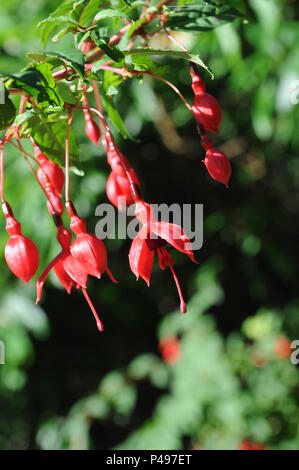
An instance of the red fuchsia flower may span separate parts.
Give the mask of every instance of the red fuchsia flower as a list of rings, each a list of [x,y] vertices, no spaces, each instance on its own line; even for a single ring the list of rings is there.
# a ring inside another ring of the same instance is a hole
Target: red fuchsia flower
[[[87,136],[90,140],[96,144],[98,144],[101,135],[100,130],[97,124],[96,124],[92,118],[89,108],[89,104],[87,99],[86,90],[87,92],[87,87],[85,84],[83,87],[83,111],[85,123],[85,131]]]
[[[37,295],[36,304],[41,300],[42,291],[44,283],[48,275],[53,268],[58,278],[65,289],[70,295],[72,287],[82,291],[95,318],[98,329],[102,332],[104,328],[102,323],[89,297],[86,289],[87,285],[88,274],[81,262],[81,261],[73,257],[70,250],[72,239],[70,232],[63,226],[60,219],[57,231],[57,239],[62,249],[60,253],[51,261],[37,281]]]
[[[159,342],[159,348],[162,358],[165,363],[172,364],[176,363],[179,359],[181,354],[181,350],[180,343],[177,337],[173,336],[169,336],[171,337],[163,337]]]
[[[230,178],[231,174],[231,166],[229,161],[225,154],[219,150],[215,148],[212,139],[205,135],[202,135],[202,146],[206,149],[206,153],[205,158],[203,161],[211,177],[215,180],[224,184],[228,189],[228,182]]]
[[[98,144],[100,137],[100,130],[97,124],[94,122],[88,109],[84,109],[83,112],[84,112],[85,126],[85,131],[87,136],[90,140],[96,144]]]
[[[134,203],[131,191],[131,185],[121,162],[117,151],[114,144],[107,135],[107,159],[112,171],[109,176],[106,185],[106,193],[109,200],[112,204],[121,209],[125,205],[129,206]],[[129,174],[135,185],[139,188],[140,184],[138,177],[126,158],[120,153],[123,164],[125,164]]]
[[[38,250],[34,242],[27,237],[23,236],[20,223],[16,220],[8,203],[4,201],[2,205],[3,212],[6,219],[6,229],[10,237],[5,248],[5,258],[8,266],[15,276],[27,283],[33,277],[37,270],[39,262],[39,257]]]
[[[77,237],[70,248],[71,253],[74,258],[80,261],[80,263],[88,274],[101,279],[102,274],[106,271],[112,282],[117,283],[110,270],[107,265],[107,254],[105,246],[102,240],[101,240],[94,235],[87,233],[86,222],[78,216],[73,204],[69,201],[67,201],[65,206],[70,217],[70,227]]]
[[[44,174],[45,174],[49,182],[53,188],[57,195],[61,197],[62,190],[65,183],[65,176],[63,171],[57,163],[49,160],[46,155],[42,153],[38,146],[32,141],[34,147],[35,153],[36,159],[37,157],[39,163],[37,173],[38,179],[41,185],[44,186]]]
[[[189,239],[184,231],[180,226],[162,221],[156,223],[153,213],[153,208],[147,203],[141,201],[136,204],[135,210],[135,214],[138,220],[142,223],[142,227],[138,234],[133,241],[130,249],[129,258],[130,268],[135,275],[137,280],[142,277],[149,287],[154,258],[154,253],[158,254],[160,268],[163,270],[168,266],[172,272],[177,288],[180,299],[180,308],[182,313],[186,313],[186,306],[176,274],[173,267],[174,263],[166,247],[167,243],[176,249],[188,255],[191,260],[196,263]]]
[[[273,347],[274,351],[276,357],[280,359],[288,359],[292,351],[291,344],[290,340],[288,338],[284,337],[279,337],[275,339]]]
[[[61,197],[61,193],[65,182],[65,178],[64,173],[57,163],[51,161],[44,155],[32,139],[31,141],[35,151],[35,155],[38,161],[37,178],[41,186],[44,190],[47,196],[47,204],[49,212],[52,213],[53,211],[61,215],[63,212],[63,205]]]
[[[214,133],[218,133],[218,132],[222,117],[221,109],[217,100],[211,95],[206,92],[205,85],[203,81],[200,76],[198,71],[194,64],[190,64],[190,73],[192,80],[192,88],[194,92],[195,96],[192,107],[192,111],[195,118],[201,127],[206,131],[210,131]]]
[[[250,440],[243,440],[239,445],[239,450],[265,450],[265,446],[261,444],[249,441]]]

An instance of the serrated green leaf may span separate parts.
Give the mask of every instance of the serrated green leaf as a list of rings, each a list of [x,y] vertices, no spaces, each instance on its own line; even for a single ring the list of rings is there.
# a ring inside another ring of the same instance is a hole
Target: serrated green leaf
[[[207,2],[203,0],[199,0],[196,5],[192,4],[181,7],[172,8],[167,9],[168,16],[165,25],[168,28],[174,30],[194,32],[201,31],[209,31],[228,22],[232,22],[238,18],[244,18],[242,14],[237,10],[227,5],[219,5],[213,1]]]
[[[63,101],[57,91],[55,82],[52,75],[51,70],[47,64],[29,64],[28,68],[18,74],[7,74],[7,77],[10,78],[9,82],[11,86],[25,92],[36,99],[37,103],[40,108],[59,107],[63,107]]]
[[[124,18],[127,16],[122,12],[117,10],[109,9],[104,9],[106,10],[102,10],[99,12],[97,14],[94,18],[94,21],[98,22],[98,21],[109,18]]]
[[[27,56],[39,62],[46,62],[48,58],[59,59],[61,62],[57,65],[64,65],[66,64],[72,67],[76,71],[77,71],[81,78],[84,78],[84,57],[81,52],[74,48],[74,50],[68,52],[64,54],[64,53],[52,51],[48,51],[35,53],[28,53]]]
[[[72,30],[76,29],[79,23],[72,18],[67,16],[60,16],[54,17],[50,16],[50,17],[46,19],[41,21],[37,26],[40,30],[40,34],[43,45],[46,46],[50,33],[58,27],[63,24],[66,26],[62,29],[67,29]]]
[[[176,58],[184,59],[195,63],[203,68],[208,71],[213,79],[214,77],[212,72],[199,56],[196,54],[191,54],[187,52],[183,51],[173,50],[169,49],[165,50],[159,50],[148,48],[136,48],[138,49],[124,50],[122,52],[124,56],[131,56],[133,57],[139,55],[143,55],[162,56],[160,55],[170,56]]]

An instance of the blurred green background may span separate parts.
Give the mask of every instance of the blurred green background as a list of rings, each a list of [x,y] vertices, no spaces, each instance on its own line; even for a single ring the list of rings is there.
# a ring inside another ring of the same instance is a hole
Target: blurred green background
[[[128,266],[129,241],[107,241],[110,265],[120,283],[116,286],[105,280],[89,282],[89,291],[105,323],[105,334],[99,334],[82,295],[74,293],[70,297],[59,286],[54,275],[47,283],[41,306],[35,306],[35,282],[25,287],[11,275],[4,261],[3,253],[7,237],[1,217],[0,336],[6,347],[6,365],[0,365],[0,449],[239,449],[248,441],[270,449],[299,449],[299,368],[291,364],[289,342],[299,338],[298,244],[299,236],[299,105],[292,104],[290,86],[299,76],[299,30],[297,1],[289,0],[235,0],[230,3],[244,13],[249,22],[223,26],[211,32],[176,36],[203,57],[215,74],[214,82],[205,74],[207,89],[222,103],[223,121],[216,144],[230,157],[233,171],[229,190],[211,180],[201,162],[203,155],[192,118],[182,103],[162,84],[146,80],[142,83],[126,80],[116,98],[117,106],[129,130],[141,142],[119,141],[120,146],[140,175],[146,200],[156,203],[204,203],[204,245],[196,255],[198,267],[180,253],[174,253],[178,273],[188,300],[188,313],[184,317],[177,311],[177,295],[169,271],[154,270],[151,287],[136,282]],[[42,267],[58,252],[55,231],[38,188],[17,152],[10,149],[6,156],[6,194],[27,235],[33,238],[39,247]],[[60,3],[55,0],[2,0],[0,8],[0,72],[16,72],[27,62],[26,52],[42,49],[36,24]],[[80,214],[88,219],[89,229],[93,232],[97,219],[94,215],[96,204],[106,201],[105,185],[108,169],[103,150],[86,141],[82,119],[74,123],[80,143],[84,178],[72,175],[71,190]],[[167,77],[181,89],[190,102],[192,95],[186,62],[167,60],[171,66]],[[169,40],[163,35],[155,39],[155,47],[170,48]],[[165,353],[165,337],[174,342],[175,356]]]

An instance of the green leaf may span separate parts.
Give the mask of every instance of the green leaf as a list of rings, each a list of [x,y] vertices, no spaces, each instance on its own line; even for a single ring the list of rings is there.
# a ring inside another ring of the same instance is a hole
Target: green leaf
[[[5,90],[0,89],[0,130],[3,130],[10,126],[13,122],[15,118],[16,114],[16,110],[14,105],[10,98],[6,88],[3,89]],[[2,100],[2,97],[4,97],[4,100]]]
[[[18,74],[8,74],[7,77],[11,79],[9,82],[11,86],[27,93],[35,98],[39,107],[44,108],[63,107],[63,100],[59,95],[51,72],[51,68],[46,64],[29,64],[28,68]]]
[[[56,161],[63,166],[65,161],[65,139],[67,126],[67,122],[65,119],[54,122],[48,122],[37,118],[33,124],[31,133],[36,143],[49,159]],[[69,135],[70,161],[75,165],[79,163],[79,146],[72,128],[71,127]]]
[[[101,2],[101,0],[91,0],[87,2],[87,3],[84,7],[80,15],[79,22],[82,26],[83,25],[92,19],[96,13],[99,9]]]
[[[101,96],[103,102],[108,113],[109,118],[115,127],[120,133],[124,138],[127,138],[131,140],[136,141],[131,135],[126,128],[126,127],[122,119],[114,105],[112,99],[108,98],[103,92]]]
[[[59,26],[63,24],[65,25],[64,29],[75,30],[78,26],[78,22],[67,16],[60,16],[58,17],[50,17],[46,19],[41,21],[37,26],[40,30],[40,35],[44,46],[45,46],[48,40],[50,33]]]
[[[118,62],[124,59],[124,56],[120,50],[116,47],[110,47],[107,42],[103,39],[98,37],[95,36],[97,35],[93,35],[93,38],[96,44],[99,48],[101,48],[105,55],[106,55],[113,60],[113,61]]]
[[[111,18],[126,18],[126,16],[123,12],[116,10],[108,9],[104,9],[106,10],[102,10],[99,12],[97,14],[94,18],[94,21],[98,22],[104,19]]]
[[[208,71],[213,79],[214,77],[212,72],[208,67],[197,54],[191,54],[187,52],[183,51],[173,50],[169,49],[165,50],[159,50],[148,48],[136,48],[138,49],[124,50],[122,51],[123,55],[128,56],[147,55],[159,56],[163,55],[186,60],[191,61],[195,63],[203,68]]]
[[[36,117],[37,115],[36,111],[32,109],[31,109],[19,115],[15,118],[14,122],[16,126],[19,126],[30,119]]]
[[[39,62],[46,62],[50,58],[59,60],[55,63],[58,65],[68,65],[72,67],[76,71],[77,71],[81,78],[84,78],[84,57],[82,53],[74,47],[74,50],[70,50],[65,53],[58,52],[54,51],[49,51],[34,53],[28,53],[27,56],[32,59]]]
[[[165,25],[168,29],[191,32],[204,31],[209,31],[228,22],[232,22],[238,18],[244,18],[240,12],[234,8],[232,8],[228,5],[219,5],[213,1],[207,2],[203,0],[198,0],[197,5],[186,5],[182,7],[171,8],[167,9],[168,16]]]

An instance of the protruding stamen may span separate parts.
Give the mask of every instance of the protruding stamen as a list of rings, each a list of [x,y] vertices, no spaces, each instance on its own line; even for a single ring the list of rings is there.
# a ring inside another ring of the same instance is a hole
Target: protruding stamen
[[[176,284],[176,285],[180,299],[180,309],[183,314],[185,314],[187,310],[185,301],[184,301],[180,285],[176,274],[172,264],[170,262],[169,266]]]
[[[103,324],[99,318],[94,306],[86,290],[86,289],[81,288],[83,289],[81,289],[85,297],[92,312],[96,321],[97,327],[100,332],[103,332],[104,328]]]

